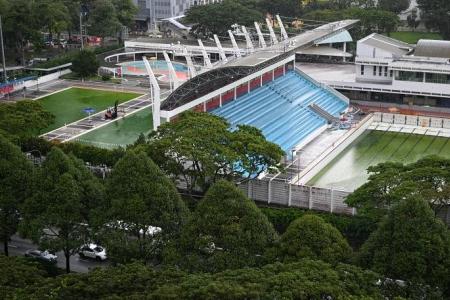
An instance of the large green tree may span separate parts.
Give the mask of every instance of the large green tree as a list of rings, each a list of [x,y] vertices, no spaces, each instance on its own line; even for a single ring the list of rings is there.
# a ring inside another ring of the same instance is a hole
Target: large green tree
[[[231,29],[231,25],[236,24],[248,26],[253,24],[253,22],[258,21],[262,18],[262,14],[258,11],[241,4],[239,1],[233,0],[225,0],[222,2],[217,2],[213,4],[205,5],[192,6],[186,13],[185,19],[186,21],[194,24],[191,31],[195,36],[209,37],[215,34],[222,36],[227,36],[227,30]]]
[[[99,67],[99,63],[94,52],[89,50],[81,50],[75,57],[72,62],[72,71],[76,73],[80,78],[84,79],[97,73]]]
[[[116,261],[125,262],[136,259],[149,262],[160,257],[161,252],[166,242],[172,240],[178,236],[189,215],[189,212],[180,197],[174,185],[156,165],[143,153],[136,153],[129,151],[114,167],[113,171],[107,179],[107,192],[106,219],[103,224],[107,224],[105,240],[110,257]],[[155,227],[161,229],[154,232]]]
[[[54,116],[50,113],[44,110],[41,104],[37,101],[29,101],[19,101],[13,104],[5,103],[0,103],[0,133],[13,140],[19,137],[29,137],[40,133],[53,122]]]
[[[259,6],[263,13],[269,13],[274,16],[278,13],[280,16],[297,17],[301,15],[302,9],[302,1],[298,0],[262,0],[259,2]]]
[[[367,168],[370,175],[367,182],[346,198],[346,203],[353,207],[357,208],[359,213],[369,216],[376,220],[380,219],[388,211],[391,206],[400,201],[406,196],[412,196],[419,195],[429,203],[437,215],[441,209],[447,208],[450,197],[450,160],[434,156],[429,156],[418,161],[407,165],[389,162]]]
[[[100,183],[84,165],[81,161],[72,156],[68,156],[55,146],[47,156],[45,161],[36,173],[32,196],[27,199],[23,208],[23,218],[20,228],[22,235],[30,238],[43,248],[56,251],[63,251],[66,261],[66,271],[70,273],[70,257],[76,253],[83,244],[90,240],[88,226],[94,216],[92,214],[103,201],[103,188]]]
[[[239,126],[233,133],[229,129],[229,124],[225,119],[206,113],[185,112],[176,122],[162,124],[157,131],[151,133],[148,140],[147,151],[151,158],[168,174],[175,179],[181,178],[187,185],[189,191],[199,190],[203,192],[207,190],[210,185],[220,179],[249,178],[257,177],[262,172],[280,169],[280,162],[283,152],[280,147],[266,140],[259,129],[248,126]]]
[[[111,36],[115,37],[120,29],[121,24],[118,17],[118,12],[115,7],[111,0],[94,0],[90,6],[89,5],[88,24],[90,25],[89,30],[89,34],[96,35],[102,37],[102,42],[106,36],[107,37]],[[126,18],[124,16],[121,18]]]
[[[450,1],[444,0],[417,0],[418,5],[422,12],[422,18],[425,22],[428,27],[430,28],[439,30],[444,39],[450,39]]]
[[[20,217],[20,207],[31,192],[30,186],[33,170],[31,163],[25,157],[20,150],[0,134],[0,239],[4,245],[4,253],[8,256],[8,243],[11,236],[16,233]]]
[[[306,215],[297,219],[290,224],[285,233],[281,236],[280,245],[280,257],[287,261],[294,261],[303,258],[318,259],[330,263],[335,264],[339,262],[343,262],[349,259],[352,251],[346,240],[338,230],[330,224],[325,222],[322,218],[314,215]]]
[[[392,279],[402,279],[417,284],[428,284],[432,287],[439,286],[449,297],[450,289],[450,233],[447,227],[439,220],[435,218],[433,212],[427,203],[419,197],[409,197],[395,205],[384,220],[380,223],[379,227],[369,238],[361,249],[358,260],[361,265],[372,269]]]
[[[68,8],[65,4],[63,0],[36,0],[36,12],[39,16],[38,21],[41,28],[46,29],[49,34],[49,39],[53,41],[53,34],[55,33],[59,35],[62,31],[67,29],[69,27],[70,17]]]
[[[232,183],[225,181],[219,181],[210,188],[203,199],[199,203],[193,216],[183,232],[181,243],[183,251],[182,262],[188,269],[215,272],[227,269],[233,269],[248,266],[254,266],[261,262],[262,256],[267,248],[273,245],[278,237],[272,225],[267,218],[257,207],[254,202],[249,199]]]
[[[379,0],[378,3],[378,7],[379,7],[384,10],[394,12],[392,13],[398,14],[405,10],[409,8],[410,4],[410,0]]]

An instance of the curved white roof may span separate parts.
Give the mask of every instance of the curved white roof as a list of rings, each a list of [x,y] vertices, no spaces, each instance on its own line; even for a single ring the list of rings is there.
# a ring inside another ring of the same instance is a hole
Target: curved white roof
[[[450,58],[450,41],[442,40],[430,40],[423,39],[419,40],[415,49],[414,55],[417,56],[431,57]]]

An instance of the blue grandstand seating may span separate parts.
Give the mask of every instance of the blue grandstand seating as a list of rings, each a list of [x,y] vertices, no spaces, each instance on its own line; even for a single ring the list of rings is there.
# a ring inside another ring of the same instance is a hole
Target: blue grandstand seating
[[[295,71],[291,71],[267,84],[221,107],[214,110],[213,113],[223,117],[229,121],[233,129],[240,124],[247,124],[260,128],[268,140],[278,144],[287,153],[318,128],[324,125],[327,121],[309,108],[308,106],[314,103],[333,116],[337,116],[347,108],[348,104],[330,91],[316,85]]]

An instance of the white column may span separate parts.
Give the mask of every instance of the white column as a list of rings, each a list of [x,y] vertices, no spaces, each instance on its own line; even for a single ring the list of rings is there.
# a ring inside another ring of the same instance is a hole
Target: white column
[[[199,38],[198,40],[198,43],[201,49],[202,54],[204,61],[205,66],[209,68],[212,68],[212,65],[210,59],[202,42]]]
[[[168,66],[170,77],[172,77],[171,80],[173,83],[173,90],[177,89],[180,84],[179,80],[176,74],[175,70],[171,61],[167,53],[164,50],[163,55]]]
[[[278,42],[277,38],[274,32],[271,22],[267,17],[266,19],[266,23],[268,27],[271,39],[272,45],[277,44]]]
[[[214,38],[214,39],[216,43],[219,53],[219,54],[221,58],[224,63],[228,62],[228,60],[223,49],[219,39],[217,35],[215,33],[214,36],[213,34]]]
[[[346,42],[344,42],[343,45],[343,50],[344,54],[343,58],[343,62],[347,61],[346,60],[345,53],[346,55]]]
[[[153,110],[152,108],[153,124],[153,130],[157,130],[157,129],[160,125],[160,88],[155,76],[146,57],[144,55],[143,59],[145,67],[149,77],[149,80],[152,97],[152,102]]]
[[[281,32],[283,39],[286,40],[288,39],[288,36],[284,26],[279,15],[277,14],[276,16]]]
[[[232,43],[233,49],[236,57],[241,57],[240,49],[239,48],[234,37],[233,32],[232,34],[231,30],[228,30],[228,33],[230,37],[230,39]]]
[[[260,47],[264,49],[265,47],[266,49],[266,43],[263,36],[258,23],[256,22],[254,22],[255,27],[257,32],[257,34],[259,38]]]
[[[247,52],[253,53],[254,51],[254,47],[249,34],[247,31],[245,26],[242,26],[242,30],[244,34],[246,40],[247,48]]]

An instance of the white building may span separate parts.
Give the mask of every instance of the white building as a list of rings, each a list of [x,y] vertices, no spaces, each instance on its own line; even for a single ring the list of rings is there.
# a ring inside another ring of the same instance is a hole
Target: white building
[[[418,45],[412,45],[375,33],[358,41],[354,65],[324,64],[307,64],[299,65],[300,69],[316,79],[337,89],[353,100],[390,102],[400,104],[450,107],[450,41],[426,40],[419,40]]]

